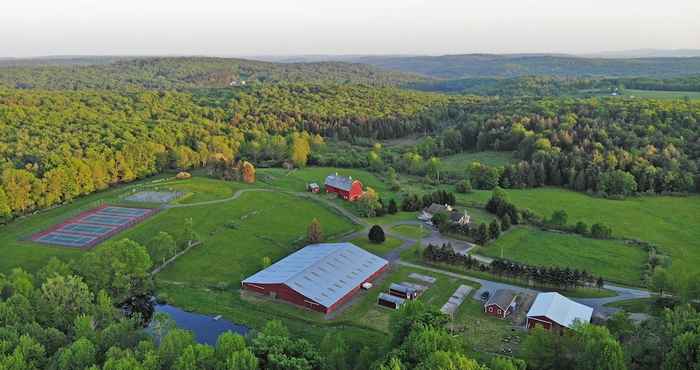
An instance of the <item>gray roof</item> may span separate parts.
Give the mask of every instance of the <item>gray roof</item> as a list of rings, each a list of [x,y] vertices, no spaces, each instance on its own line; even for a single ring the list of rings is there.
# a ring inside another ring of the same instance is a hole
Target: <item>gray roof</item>
[[[466,216],[465,212],[454,211],[449,213],[449,219],[453,222],[459,222],[462,218]]]
[[[448,212],[446,206],[435,203],[432,203],[430,206],[425,209],[426,212],[434,215],[435,214],[444,212]]]
[[[405,285],[395,283],[391,283],[390,286],[390,290],[393,290],[398,292],[407,293],[414,293],[417,291],[413,288]]]
[[[351,177],[341,176],[337,174],[332,174],[327,176],[324,183],[326,185],[328,185],[338,189],[349,191],[351,188],[353,181]]]
[[[261,284],[284,284],[306,297],[328,308],[347,294],[353,289],[359,286],[378,270],[387,265],[387,261],[368,252],[350,243],[325,243],[309,245],[293,253],[265,269],[245,279],[242,283]]]
[[[503,310],[507,310],[516,295],[514,291],[507,289],[500,289],[495,292],[484,305],[488,306],[494,304],[498,306]]]
[[[400,305],[404,303],[405,301],[404,299],[385,293],[380,293],[378,297],[378,300],[382,300],[392,302],[396,304],[396,305]]]
[[[584,305],[573,301],[555,292],[543,293],[538,294],[527,315],[528,317],[537,316],[542,316],[546,317],[560,325],[566,327],[570,327],[577,320],[585,323],[590,322],[591,317],[593,312],[593,308]]]

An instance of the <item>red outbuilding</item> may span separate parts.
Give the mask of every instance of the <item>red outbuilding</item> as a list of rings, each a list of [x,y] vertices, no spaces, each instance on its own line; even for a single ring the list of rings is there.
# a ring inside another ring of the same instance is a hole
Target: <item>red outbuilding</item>
[[[341,176],[336,173],[327,176],[324,183],[326,192],[329,193],[334,193],[346,200],[353,201],[359,198],[363,192],[363,184],[358,180],[354,180],[350,177]]]
[[[388,261],[374,255],[350,243],[325,243],[309,245],[242,281],[242,287],[247,290],[277,298],[326,314],[330,313],[350,300],[361,288],[364,283],[372,281],[388,268]]]
[[[516,307],[516,301],[517,295],[512,290],[504,289],[496,291],[484,305],[484,310],[486,314],[504,319],[514,311]]]

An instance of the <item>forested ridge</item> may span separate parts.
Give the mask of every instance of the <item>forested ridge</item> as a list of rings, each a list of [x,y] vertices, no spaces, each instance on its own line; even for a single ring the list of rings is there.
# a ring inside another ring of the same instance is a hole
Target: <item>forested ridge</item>
[[[204,57],[142,57],[89,65],[29,65],[0,67],[0,83],[10,87],[66,90],[99,89],[111,90],[128,88],[165,90],[210,87],[224,87],[235,84],[294,82],[321,83],[346,83],[378,85],[393,85],[424,80],[426,78],[402,72],[381,70],[368,65],[340,62],[298,63],[284,64],[241,59]]]

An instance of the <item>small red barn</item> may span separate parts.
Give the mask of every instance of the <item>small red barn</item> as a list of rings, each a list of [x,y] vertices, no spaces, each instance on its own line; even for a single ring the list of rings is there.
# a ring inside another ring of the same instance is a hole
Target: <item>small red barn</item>
[[[353,201],[359,198],[363,192],[363,184],[358,180],[354,180],[350,177],[341,176],[336,173],[327,176],[324,183],[326,192],[329,193],[334,193],[346,200]]]
[[[360,290],[363,284],[372,281],[388,268],[388,261],[374,255],[350,243],[325,243],[309,245],[242,281],[242,287],[247,290],[284,300],[294,304],[327,314],[341,306]]]
[[[489,315],[504,319],[514,311],[516,306],[516,301],[517,295],[512,290],[504,289],[496,291],[484,305],[484,312]]]
[[[540,326],[548,330],[562,330],[570,327],[577,321],[584,323],[590,322],[593,311],[592,308],[573,301],[555,292],[539,293],[527,314],[527,328],[531,329],[536,326]]]

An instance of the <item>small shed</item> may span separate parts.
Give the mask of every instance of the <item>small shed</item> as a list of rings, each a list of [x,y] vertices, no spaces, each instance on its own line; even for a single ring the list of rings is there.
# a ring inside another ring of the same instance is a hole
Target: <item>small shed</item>
[[[394,309],[399,309],[405,302],[405,300],[401,298],[388,294],[384,293],[380,293],[378,297],[377,305],[378,305]]]
[[[413,300],[413,299],[417,298],[418,294],[417,290],[411,287],[395,283],[391,283],[389,290],[389,294],[393,296],[405,299]]]
[[[484,305],[484,312],[489,315],[504,319],[514,311],[516,307],[517,294],[513,291],[508,289],[502,289],[496,291]]]

